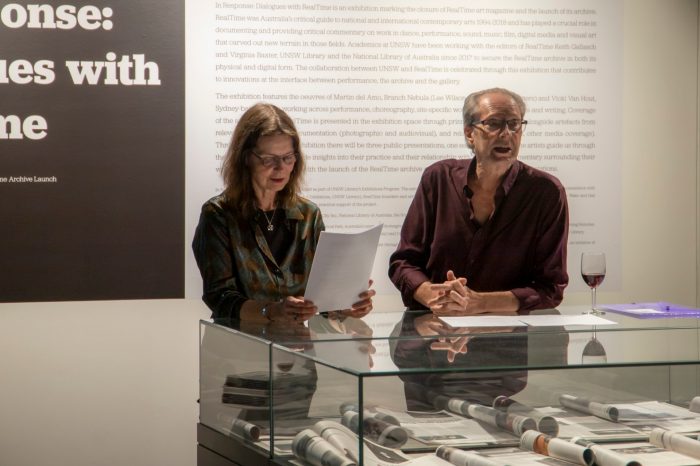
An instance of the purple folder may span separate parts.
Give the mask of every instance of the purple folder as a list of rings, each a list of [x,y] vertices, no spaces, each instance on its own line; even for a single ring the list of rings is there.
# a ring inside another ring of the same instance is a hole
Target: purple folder
[[[624,304],[604,305],[600,306],[606,310],[643,319],[666,318],[695,318],[700,317],[700,309],[687,307],[682,306],[666,302],[645,302],[643,303],[632,303]]]

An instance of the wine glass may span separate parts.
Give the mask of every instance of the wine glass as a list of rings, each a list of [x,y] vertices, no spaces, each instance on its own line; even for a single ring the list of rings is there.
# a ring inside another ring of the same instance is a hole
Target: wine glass
[[[584,281],[591,289],[591,294],[592,304],[590,313],[598,315],[604,314],[604,312],[597,309],[596,304],[596,289],[604,280],[606,272],[606,268],[605,253],[590,253],[584,252],[581,256],[581,274]]]

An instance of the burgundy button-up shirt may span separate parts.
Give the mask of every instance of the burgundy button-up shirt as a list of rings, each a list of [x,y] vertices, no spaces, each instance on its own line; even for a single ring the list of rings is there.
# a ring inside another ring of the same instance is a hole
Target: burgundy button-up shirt
[[[453,270],[457,277],[467,277],[467,286],[478,292],[511,291],[519,301],[521,311],[555,307],[562,301],[564,289],[568,283],[566,256],[568,236],[568,207],[564,188],[555,177],[518,161],[510,168],[496,194],[495,211],[482,226],[476,221],[471,203],[472,192],[467,185],[468,174],[476,169],[475,159],[465,160],[450,159],[437,162],[426,169],[403,224],[399,245],[390,258],[389,276],[401,293],[405,305],[412,309],[424,309],[423,305],[413,299],[414,292],[424,282],[443,283],[448,270]]]

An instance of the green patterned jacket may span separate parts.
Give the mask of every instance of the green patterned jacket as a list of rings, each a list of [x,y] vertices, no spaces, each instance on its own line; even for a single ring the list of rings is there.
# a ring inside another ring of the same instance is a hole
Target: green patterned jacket
[[[224,317],[239,318],[241,305],[248,299],[275,301],[287,296],[303,296],[320,233],[325,228],[319,208],[309,200],[300,197],[296,205],[285,209],[287,221],[294,236],[289,252],[281,263],[276,262],[259,227],[254,220],[240,220],[233,216],[229,206],[224,201],[222,195],[217,195],[203,205],[192,245],[195,258],[203,279],[203,300],[212,311],[212,316],[216,318]]]

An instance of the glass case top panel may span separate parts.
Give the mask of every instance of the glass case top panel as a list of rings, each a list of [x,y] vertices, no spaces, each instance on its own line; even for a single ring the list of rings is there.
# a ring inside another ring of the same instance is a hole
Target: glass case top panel
[[[465,332],[464,328],[490,327],[489,333],[510,333],[513,326],[528,327],[530,331],[557,333],[562,331],[571,332],[588,332],[594,328],[600,332],[635,331],[641,329],[654,329],[697,328],[700,322],[699,318],[651,318],[647,315],[636,316],[608,311],[598,316],[588,316],[586,306],[567,306],[556,309],[535,310],[526,314],[511,316],[473,316],[463,319],[465,325],[451,325],[453,318],[445,318],[447,325],[440,331],[459,336]],[[361,319],[345,317],[340,313],[325,313],[314,316],[307,322],[292,323],[288,322],[253,323],[230,319],[213,319],[214,323],[282,345],[286,343],[296,345],[303,341],[311,340],[315,341],[363,338],[398,338],[397,326],[404,325],[406,320],[422,316],[429,311],[398,310],[387,312],[373,312]],[[594,325],[597,320],[608,321],[603,325]]]
[[[259,338],[332,367],[352,373],[371,376],[420,371],[468,371],[620,365],[687,364],[700,360],[698,319],[642,319],[611,312],[595,317],[594,322],[582,312],[583,308],[535,311],[526,316],[514,316],[498,322],[467,320],[464,324],[459,321],[448,323],[426,312],[374,312],[362,319],[316,316],[306,323],[277,325],[273,323],[265,325],[225,321],[215,321],[220,325]]]

